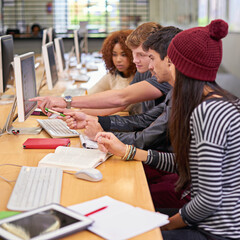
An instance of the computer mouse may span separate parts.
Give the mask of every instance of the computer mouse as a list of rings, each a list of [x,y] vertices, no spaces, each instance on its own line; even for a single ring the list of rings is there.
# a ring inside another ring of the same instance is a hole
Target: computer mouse
[[[98,170],[94,168],[85,168],[87,169],[83,169],[75,173],[75,175],[77,178],[86,180],[91,181],[98,181],[102,180],[102,173]]]

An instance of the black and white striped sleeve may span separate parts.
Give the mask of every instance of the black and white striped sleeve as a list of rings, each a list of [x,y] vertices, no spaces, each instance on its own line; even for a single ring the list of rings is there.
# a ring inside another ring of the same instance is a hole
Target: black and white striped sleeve
[[[147,159],[144,163],[151,166],[156,169],[165,171],[169,172],[174,173],[176,172],[175,165],[175,160],[174,162],[175,155],[172,153],[164,153],[152,150],[148,150],[148,155]]]

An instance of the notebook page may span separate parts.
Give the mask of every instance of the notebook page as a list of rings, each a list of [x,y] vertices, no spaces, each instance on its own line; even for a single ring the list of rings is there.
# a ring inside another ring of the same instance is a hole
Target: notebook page
[[[108,196],[104,196],[93,200],[71,206],[69,207],[73,210],[78,212],[82,214],[86,214],[107,205],[107,208],[103,210],[93,214],[89,216],[95,221],[88,229],[96,234],[97,234],[105,239],[110,239],[119,240],[131,238],[138,235],[153,229],[164,225],[168,223],[168,216],[160,213],[153,212],[139,208],[133,206],[120,201],[114,199]]]
[[[98,149],[98,145],[97,142],[90,140],[86,135],[80,134],[79,136],[81,143],[84,148],[93,149]]]

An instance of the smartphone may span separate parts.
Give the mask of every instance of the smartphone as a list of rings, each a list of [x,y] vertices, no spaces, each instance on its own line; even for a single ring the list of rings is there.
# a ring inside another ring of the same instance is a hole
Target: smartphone
[[[93,223],[93,220],[58,204],[51,204],[39,208],[16,215],[0,220],[0,236],[6,239],[17,240],[30,239],[37,240],[54,239],[59,238],[85,229]]]

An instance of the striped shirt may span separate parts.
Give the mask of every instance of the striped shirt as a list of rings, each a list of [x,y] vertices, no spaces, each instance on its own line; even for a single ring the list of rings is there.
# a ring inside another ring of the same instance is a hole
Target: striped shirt
[[[191,183],[191,201],[184,206],[180,211],[183,220],[189,225],[196,225],[201,229],[214,235],[232,239],[240,239],[240,111],[230,103],[221,99],[211,99],[204,102],[194,109],[190,119],[190,125],[191,137],[189,163],[190,163]],[[165,171],[175,172],[174,154],[168,153],[160,153],[149,149],[148,158],[145,163]]]

